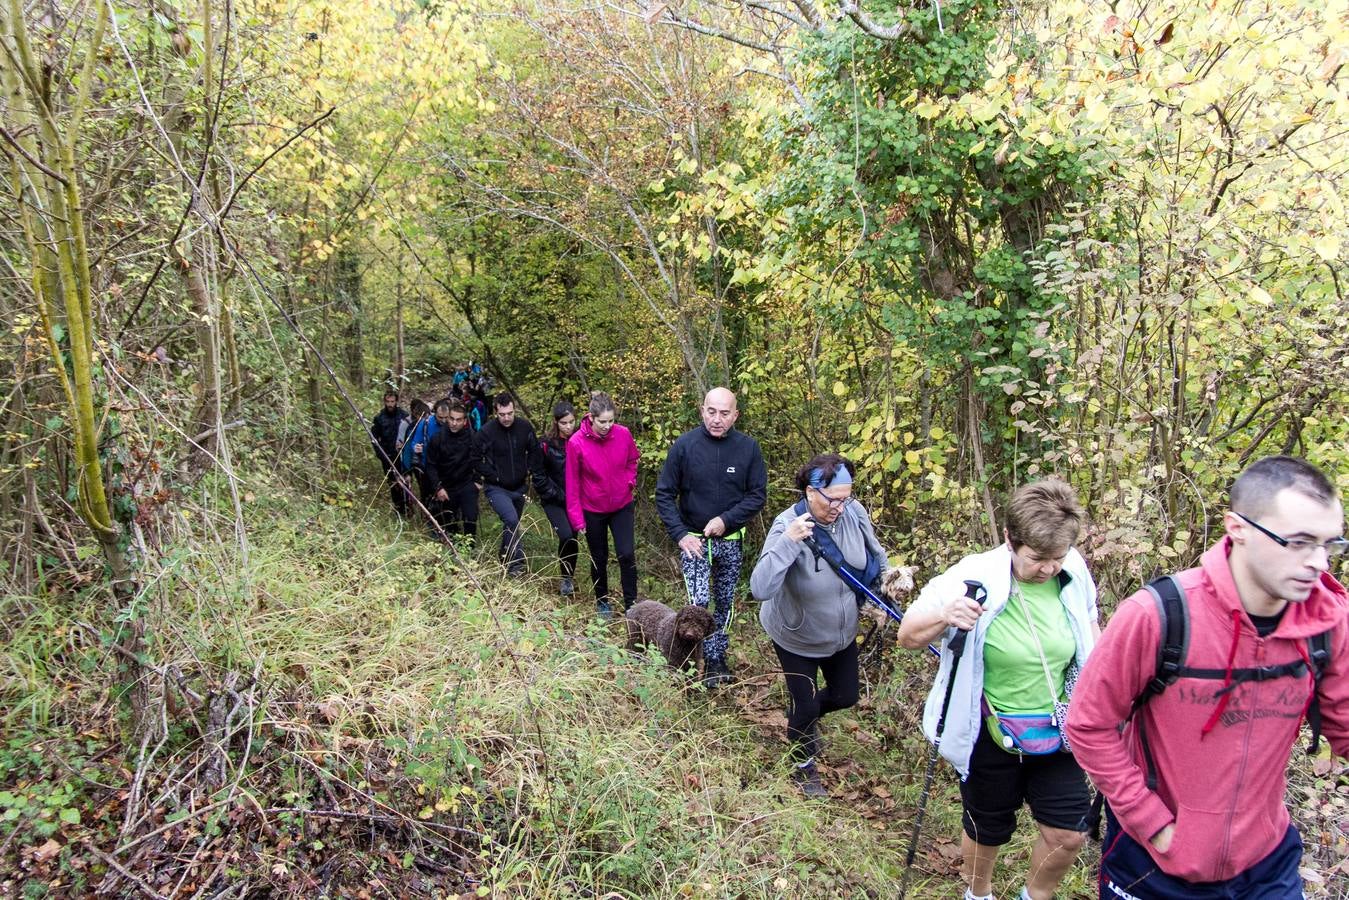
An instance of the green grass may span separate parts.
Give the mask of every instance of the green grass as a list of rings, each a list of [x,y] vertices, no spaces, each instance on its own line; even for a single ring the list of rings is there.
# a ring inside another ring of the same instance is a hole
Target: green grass
[[[80,895],[110,878],[116,894],[136,891],[107,859],[148,883],[187,895],[223,880],[284,896],[446,896],[463,892],[502,897],[883,897],[897,892],[927,755],[916,725],[932,667],[927,657],[890,651],[879,668],[867,670],[863,704],[825,720],[825,776],[835,800],[809,803],[788,787],[782,712],[785,697],[751,608],[739,613],[732,647],[742,684],[714,694],[687,687],[658,663],[626,654],[619,629],[599,626],[585,588],[569,602],[556,596],[555,543],[538,508],[526,511],[531,578],[507,582],[495,562],[495,519],[485,508],[479,548],[464,561],[390,519],[378,495],[313,504],[258,483],[246,508],[247,550],[217,538],[231,523],[200,517],[158,561],[147,562],[146,596],[155,621],[149,658],[170,675],[164,741],[140,754],[119,744],[128,720],[115,656],[97,634],[111,634],[112,615],[94,594],[3,599],[8,639],[0,655],[8,749],[0,751],[0,792],[18,812],[0,811],[0,867],[16,874],[0,891]],[[958,794],[948,766],[941,766],[909,897],[959,897],[952,846],[958,843]],[[639,543],[644,595],[679,598],[663,544]],[[1025,821],[994,880],[1000,896],[1013,896],[1023,880],[1032,831]],[[215,738],[206,731],[213,699],[219,711],[234,705],[220,784],[202,784]],[[1095,896],[1089,858],[1066,881],[1060,897]],[[62,844],[55,856],[35,863],[36,824]]]

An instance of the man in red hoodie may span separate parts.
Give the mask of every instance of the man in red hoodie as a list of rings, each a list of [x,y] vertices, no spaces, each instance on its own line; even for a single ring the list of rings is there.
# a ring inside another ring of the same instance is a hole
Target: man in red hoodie
[[[1226,536],[1203,555],[1200,567],[1177,574],[1189,615],[1188,642],[1179,679],[1130,713],[1159,667],[1160,617],[1158,601],[1145,589],[1122,602],[1086,664],[1072,700],[1067,730],[1075,755],[1109,803],[1100,871],[1100,897],[1115,900],[1166,898],[1301,898],[1301,841],[1284,804],[1285,769],[1315,688],[1325,734],[1336,754],[1349,755],[1349,595],[1328,572],[1331,557],[1344,553],[1343,510],[1334,488],[1320,471],[1300,459],[1277,455],[1255,462],[1234,481],[1223,522]],[[1317,684],[1311,675],[1308,639],[1328,631],[1330,655]]]

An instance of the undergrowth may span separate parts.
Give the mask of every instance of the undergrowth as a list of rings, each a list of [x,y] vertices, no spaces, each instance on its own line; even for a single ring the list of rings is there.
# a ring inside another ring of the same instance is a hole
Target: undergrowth
[[[916,727],[931,661],[889,649],[868,664],[862,705],[826,720],[824,770],[833,801],[807,802],[788,787],[783,736],[783,693],[751,610],[741,612],[734,630],[738,685],[712,693],[622,648],[621,631],[596,623],[591,600],[556,597],[552,538],[537,509],[527,512],[531,578],[506,581],[497,566],[490,514],[477,548],[457,556],[388,518],[376,499],[351,497],[316,505],[259,482],[247,494],[244,547],[216,539],[229,522],[197,526],[147,562],[143,602],[153,625],[149,654],[163,728],[156,742],[124,747],[128,713],[114,645],[119,617],[94,593],[60,590],[2,600],[4,737],[0,749],[0,891],[7,896],[179,896],[882,897],[896,893],[928,754]],[[948,768],[941,766],[909,892],[912,897],[958,896],[958,796]],[[1314,804],[1333,853],[1345,788],[1336,768],[1321,766],[1294,779]],[[1003,896],[1019,890],[1029,852],[1029,821],[1005,853],[995,884]],[[660,573],[665,547],[646,546],[644,593],[675,600],[682,589]],[[1094,896],[1090,850],[1059,896]],[[1331,883],[1342,856],[1318,863],[1316,837],[1309,835],[1311,876]]]

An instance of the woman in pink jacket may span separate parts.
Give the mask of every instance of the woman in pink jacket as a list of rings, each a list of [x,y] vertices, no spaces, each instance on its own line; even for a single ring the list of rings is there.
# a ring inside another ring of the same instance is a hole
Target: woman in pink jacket
[[[613,613],[608,597],[608,544],[606,529],[613,534],[614,548],[618,561],[625,610],[636,601],[638,579],[635,552],[634,523],[635,490],[639,452],[630,431],[616,422],[616,408],[608,394],[594,391],[589,404],[589,412],[568,442],[566,461],[567,514],[576,533],[584,534],[589,551],[592,580],[599,618],[603,621],[611,621]]]

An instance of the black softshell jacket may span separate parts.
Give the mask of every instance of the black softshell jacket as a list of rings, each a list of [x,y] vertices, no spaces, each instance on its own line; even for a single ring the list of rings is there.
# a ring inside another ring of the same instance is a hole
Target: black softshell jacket
[[[451,495],[473,480],[476,463],[476,449],[472,431],[466,423],[457,433],[446,427],[440,428],[427,444],[426,453],[428,486],[432,495],[442,487]]]
[[[525,487],[527,480],[532,480],[541,499],[554,500],[554,489],[544,472],[540,442],[532,425],[525,419],[517,417],[511,428],[503,428],[496,419],[487,422],[477,434],[478,454],[477,471],[483,484],[499,486],[508,490],[519,490]]]
[[[766,501],[767,471],[758,442],[752,437],[733,429],[720,439],[714,438],[701,426],[680,436],[671,447],[657,482],[656,501],[658,512],[667,531],[675,543],[691,532],[698,532],[713,518],[721,516],[728,535],[737,531],[763,509]]]

